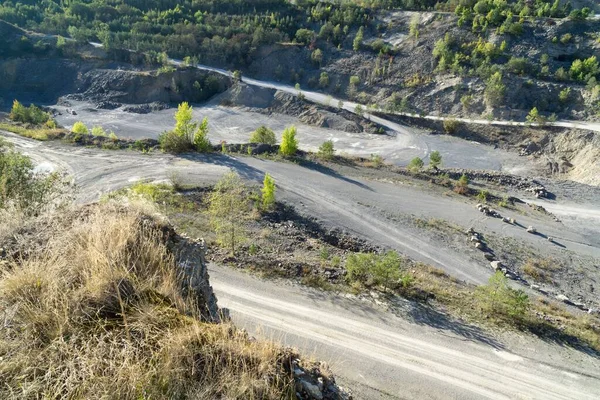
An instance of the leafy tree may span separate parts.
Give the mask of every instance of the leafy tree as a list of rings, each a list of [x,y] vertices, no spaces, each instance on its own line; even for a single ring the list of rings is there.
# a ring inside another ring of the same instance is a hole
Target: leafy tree
[[[318,154],[321,158],[325,159],[329,159],[333,158],[335,152],[333,140],[329,140],[324,142],[323,143],[319,148]]]
[[[198,152],[204,153],[212,151],[212,146],[208,137],[208,118],[205,117],[202,121],[198,126],[194,135],[193,139],[193,143],[195,147]]]
[[[263,184],[263,188],[261,189],[262,199],[262,206],[263,210],[270,210],[274,207],[276,199],[275,198],[275,182],[273,178],[267,173],[264,178]]]
[[[311,43],[314,39],[315,34],[313,30],[302,28],[298,29],[295,35],[297,42],[307,45]]]
[[[89,131],[87,127],[83,122],[79,121],[77,122],[75,122],[71,130],[73,133],[81,135],[85,135],[89,134]]]
[[[414,157],[410,162],[407,167],[409,171],[414,172],[418,172],[423,168],[424,164],[423,160],[418,157]]]
[[[364,34],[364,28],[361,26],[358,31],[353,41],[353,50],[355,51],[359,51],[362,46],[363,42]]]
[[[584,60],[577,59],[573,62],[570,69],[570,74],[572,78],[580,81],[587,82],[590,78],[594,77],[600,73],[600,66],[597,60],[596,56],[592,56]]]
[[[235,255],[237,247],[246,240],[246,233],[245,222],[250,219],[250,203],[246,194],[246,187],[240,177],[234,172],[229,172],[217,183],[213,191],[209,196],[209,203],[208,212],[211,224],[216,233],[219,244],[229,249],[232,255]]]
[[[272,130],[265,126],[261,126],[255,130],[252,134],[250,138],[250,143],[256,143],[272,145],[276,145],[276,139],[275,134]]]
[[[280,153],[285,156],[291,156],[295,155],[298,149],[298,142],[296,136],[297,130],[295,126],[292,126],[285,129],[282,136],[282,141],[280,147]]]
[[[437,151],[432,151],[429,156],[429,163],[430,167],[434,168],[438,168],[441,165],[442,161],[442,157],[439,151],[435,150]]]
[[[317,49],[312,52],[311,57],[312,62],[320,67],[323,61],[323,54],[322,50],[318,49]]]

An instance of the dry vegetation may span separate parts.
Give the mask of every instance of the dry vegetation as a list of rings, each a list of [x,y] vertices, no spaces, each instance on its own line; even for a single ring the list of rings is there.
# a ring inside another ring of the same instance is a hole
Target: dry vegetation
[[[253,341],[230,325],[201,322],[196,296],[182,296],[181,283],[162,222],[135,206],[126,207],[109,204],[39,218],[24,224],[12,225],[18,232],[2,237],[2,243],[8,251],[0,267],[0,319],[4,322],[0,334],[0,398],[112,398],[117,399],[198,398],[279,399],[293,396],[293,381],[286,368],[292,355],[268,342]]]
[[[66,135],[68,132],[68,130],[58,128],[56,129],[45,128],[37,126],[33,126],[23,125],[12,123],[0,123],[0,130],[4,130],[10,132],[29,138],[37,140],[44,141],[59,139]]]

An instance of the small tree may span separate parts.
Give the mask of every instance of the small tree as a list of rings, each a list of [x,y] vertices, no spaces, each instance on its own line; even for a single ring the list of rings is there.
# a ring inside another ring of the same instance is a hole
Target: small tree
[[[319,85],[321,88],[325,88],[329,86],[330,81],[327,72],[322,72],[320,75],[319,81]]]
[[[452,119],[445,119],[443,122],[443,127],[445,132],[450,135],[455,134],[458,130],[460,122],[455,119],[451,118]]]
[[[206,116],[198,126],[196,131],[194,135],[193,143],[195,147],[198,152],[209,152],[212,150],[212,146],[208,137],[208,120]]]
[[[261,191],[262,195],[262,206],[263,210],[269,210],[273,209],[276,200],[275,197],[275,182],[273,178],[266,172],[263,183],[263,187]]]
[[[360,50],[361,46],[362,47],[364,35],[364,28],[361,26],[358,31],[353,42],[353,50],[356,51]]]
[[[296,136],[297,130],[295,126],[292,126],[285,129],[282,136],[282,141],[280,147],[280,153],[285,156],[291,156],[295,155],[298,149],[298,142]]]
[[[275,134],[272,130],[265,126],[261,126],[255,130],[252,134],[250,138],[250,143],[256,143],[272,145],[276,145],[276,139]]]
[[[568,87],[564,89],[559,93],[559,101],[562,103],[566,103],[568,100],[570,96],[571,90],[572,89]]]
[[[539,114],[539,113],[536,107],[534,107],[529,113],[526,117],[526,119],[528,123],[534,123],[543,124],[546,122],[543,116]]]
[[[91,134],[94,136],[102,137],[106,137],[107,135],[104,129],[100,126],[93,126],[91,130]]]
[[[441,165],[442,161],[442,157],[439,151],[432,151],[429,156],[429,164],[431,168],[436,168],[436,169]]]
[[[326,141],[319,147],[318,156],[324,159],[329,159],[333,158],[335,152],[333,140],[329,140],[327,141]]]
[[[250,203],[246,194],[246,189],[244,184],[240,177],[234,172],[229,172],[219,181],[210,195],[208,212],[210,217],[210,222],[216,233],[219,244],[229,249],[232,255],[235,255],[236,249],[246,238],[246,233],[245,222],[250,219]]]
[[[454,191],[459,194],[464,194],[468,193],[468,188],[469,180],[468,178],[464,173],[459,179],[455,186]]]
[[[233,78],[237,81],[241,82],[243,77],[242,76],[242,72],[239,70],[235,70],[232,74]]]
[[[354,111],[357,116],[362,117],[364,116],[364,111],[363,107],[359,104],[357,106],[356,104]]]
[[[85,135],[89,134],[89,131],[87,127],[83,122],[79,121],[78,121],[76,122],[75,122],[71,130],[73,133],[81,135]]]
[[[489,105],[493,106],[497,106],[501,104],[504,99],[506,88],[502,80],[502,74],[499,72],[495,72],[486,82],[486,88],[484,92],[485,98]]]
[[[418,13],[415,13],[411,19],[409,26],[409,37],[414,37],[412,38],[418,39],[419,35],[419,31],[420,17]]]
[[[418,157],[414,157],[410,162],[407,167],[409,171],[414,172],[419,172],[423,168],[424,164],[423,160]]]

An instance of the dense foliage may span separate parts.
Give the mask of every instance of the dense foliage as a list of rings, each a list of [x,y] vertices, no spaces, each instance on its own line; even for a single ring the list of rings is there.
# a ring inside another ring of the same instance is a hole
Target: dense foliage
[[[8,1],[0,5],[0,18],[20,26],[70,37],[80,41],[93,40],[101,42],[108,48],[124,48],[145,51],[165,52],[174,57],[194,57],[201,62],[222,63],[245,65],[252,59],[253,51],[260,45],[294,40],[299,29],[306,28],[311,32],[324,26],[331,27],[331,36],[336,31],[339,38],[341,32],[356,26],[367,24],[370,18],[368,11],[351,3],[340,5],[329,5],[314,1],[302,1],[296,4],[283,0],[233,0],[229,1],[209,0],[148,0],[74,0],[70,1],[40,0],[39,1],[17,2]],[[326,27],[323,34],[329,34]]]

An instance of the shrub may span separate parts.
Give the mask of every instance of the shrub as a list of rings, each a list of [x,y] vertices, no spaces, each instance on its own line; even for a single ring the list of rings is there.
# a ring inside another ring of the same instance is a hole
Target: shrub
[[[106,137],[107,135],[103,128],[100,126],[93,126],[91,130],[91,134],[94,136],[102,137]]]
[[[407,167],[408,170],[415,173],[421,171],[424,165],[424,163],[422,159],[418,157],[414,157],[410,162]]]
[[[456,193],[461,194],[463,195],[468,193],[468,188],[469,180],[468,178],[464,173],[459,179],[455,185],[454,190]]]
[[[89,134],[88,128],[87,127],[83,122],[79,121],[77,122],[75,122],[71,130],[74,133],[80,135],[85,135]]]
[[[501,104],[504,98],[506,88],[502,81],[502,74],[499,72],[495,72],[486,82],[486,87],[484,93],[485,99],[489,105],[493,106],[497,106]]]
[[[443,122],[443,128],[446,133],[451,135],[456,133],[457,132],[460,125],[460,122],[455,119],[445,119]]]
[[[280,153],[285,156],[291,156],[295,155],[298,149],[298,142],[296,136],[297,131],[295,126],[292,126],[285,129],[282,136],[282,141],[280,147]]]
[[[272,145],[276,145],[276,140],[275,133],[270,129],[265,126],[261,126],[255,130],[252,134],[250,138],[250,143],[258,143]]]
[[[402,280],[404,285],[410,284],[411,279],[402,279],[406,276],[401,272],[402,261],[396,252],[390,251],[382,255],[371,253],[355,253],[350,255],[346,262],[346,268],[347,272],[346,279],[350,282],[358,282],[366,286],[382,286],[385,292],[389,288],[396,289]]]
[[[329,159],[333,158],[335,152],[333,140],[329,140],[327,141],[326,141],[319,147],[318,156],[324,159]]]
[[[174,131],[168,131],[160,134],[158,139],[160,148],[165,152],[177,154],[189,151],[193,148],[188,138],[181,136]]]
[[[11,207],[26,215],[37,215],[49,208],[59,205],[68,191],[71,183],[57,173],[46,174],[40,173],[35,173],[34,165],[30,158],[14,151],[0,141],[0,209],[5,209]]]
[[[481,190],[478,194],[477,196],[478,200],[482,202],[486,202],[488,198],[489,192],[486,190]]]
[[[498,270],[489,280],[488,284],[477,288],[476,294],[482,311],[494,318],[503,319],[509,322],[517,322],[524,317],[529,307],[529,300],[527,295],[521,290],[513,290],[508,284],[508,279]]]
[[[430,167],[434,168],[438,168],[441,165],[442,161],[442,157],[439,151],[432,151],[429,156],[429,163]]]
[[[562,103],[566,103],[570,97],[571,89],[571,88],[566,87],[568,88],[563,89],[559,94],[559,101]]]

